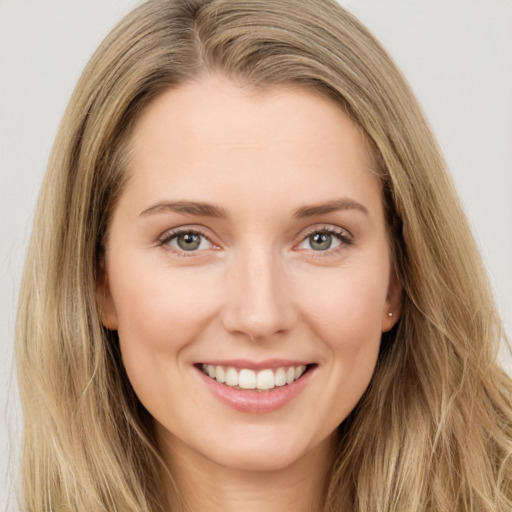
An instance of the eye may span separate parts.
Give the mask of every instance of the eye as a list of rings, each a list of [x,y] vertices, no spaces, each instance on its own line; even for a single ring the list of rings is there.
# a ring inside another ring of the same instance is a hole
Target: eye
[[[166,236],[161,242],[162,245],[167,245],[178,251],[193,252],[212,248],[214,244],[199,232],[187,230],[189,231],[181,231],[172,233]]]
[[[338,248],[343,244],[347,245],[350,244],[351,240],[350,236],[344,230],[326,229],[317,229],[310,232],[302,242],[298,246],[299,249],[304,249],[322,252]]]

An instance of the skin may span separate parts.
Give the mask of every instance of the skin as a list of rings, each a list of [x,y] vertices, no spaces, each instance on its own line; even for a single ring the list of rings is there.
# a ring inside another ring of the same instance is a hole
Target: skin
[[[104,326],[118,330],[123,360],[130,380],[141,401],[154,418],[162,453],[173,469],[180,490],[191,511],[200,510],[317,510],[332,459],[336,428],[351,411],[369,384],[376,362],[382,332],[390,330],[400,316],[400,286],[393,277],[380,186],[371,169],[373,163],[358,127],[328,99],[306,88],[278,86],[261,92],[238,86],[220,76],[210,76],[163,93],[146,108],[135,127],[131,142],[128,183],[112,216],[105,263],[105,280],[98,290]],[[220,401],[210,391],[196,365],[203,361],[236,359],[259,362],[275,359],[303,361],[313,365],[303,390],[278,410],[263,415],[239,411]],[[205,215],[205,211],[181,212],[160,206],[163,202],[202,201],[223,209],[224,218]],[[192,252],[181,249],[172,230],[178,228],[201,233],[201,246]],[[342,199],[341,209],[303,213],[305,208]],[[328,250],[319,250],[310,235],[327,231]]]

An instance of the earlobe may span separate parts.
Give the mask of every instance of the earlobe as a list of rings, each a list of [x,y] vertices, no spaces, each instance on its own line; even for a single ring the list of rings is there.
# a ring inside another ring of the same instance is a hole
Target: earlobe
[[[402,291],[403,293],[402,285],[398,276],[393,272],[390,280],[387,297],[382,320],[382,332],[388,332],[394,327],[400,318],[402,311]]]
[[[99,266],[98,281],[96,290],[96,294],[99,316],[104,327],[109,330],[117,330],[117,315],[110,289],[108,276],[104,259],[102,259]]]

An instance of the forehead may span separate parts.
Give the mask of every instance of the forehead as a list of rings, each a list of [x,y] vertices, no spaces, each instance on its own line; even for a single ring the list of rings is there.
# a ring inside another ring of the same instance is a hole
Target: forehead
[[[136,125],[130,141],[128,172],[132,188],[151,190],[157,195],[171,194],[178,199],[206,199],[200,195],[214,196],[221,193],[246,190],[261,193],[280,202],[294,194],[296,201],[315,202],[345,194],[345,190],[356,195],[364,195],[370,192],[380,197],[378,181],[372,173],[373,161],[364,136],[359,128],[332,100],[309,88],[297,86],[274,86],[263,90],[238,86],[224,77],[211,77],[168,90],[153,100],[143,112]]]
[[[169,89],[158,96],[145,108],[137,123],[131,139],[133,148],[140,153],[144,153],[140,139],[146,144],[151,137],[156,143],[162,140],[159,136],[173,138],[181,144],[210,143],[223,145],[229,142],[244,145],[257,144],[265,135],[268,142],[274,140],[277,145],[283,138],[310,138],[311,132],[322,125],[341,124],[351,129],[344,134],[348,144],[359,145],[370,163],[371,155],[362,130],[350,120],[339,104],[312,88],[293,84],[258,87],[236,83],[221,75],[212,75]],[[333,131],[329,141],[339,146],[342,142]]]

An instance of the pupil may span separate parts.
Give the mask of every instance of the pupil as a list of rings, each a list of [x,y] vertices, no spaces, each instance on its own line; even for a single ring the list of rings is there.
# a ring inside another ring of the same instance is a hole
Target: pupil
[[[191,233],[181,234],[178,238],[178,244],[180,248],[186,251],[196,250],[199,246],[201,241],[199,235]]]
[[[316,233],[310,237],[310,243],[312,248],[316,250],[326,250],[330,248],[332,239],[331,235],[327,233]]]

